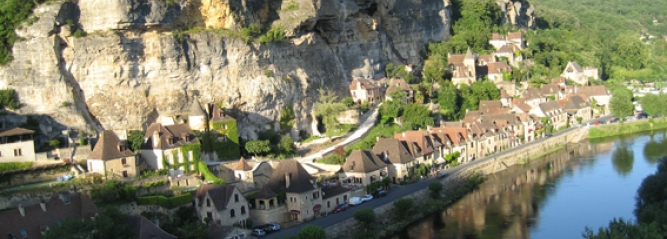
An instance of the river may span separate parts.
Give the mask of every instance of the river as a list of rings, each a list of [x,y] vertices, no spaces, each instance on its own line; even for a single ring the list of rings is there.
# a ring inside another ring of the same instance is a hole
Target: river
[[[644,133],[584,142],[579,144],[570,144],[564,149],[522,165],[513,166],[506,170],[490,176],[476,191],[470,193],[454,204],[442,211],[411,224],[404,230],[388,238],[392,239],[415,238],[421,239],[438,238],[458,238],[493,239],[500,238],[517,239],[582,238],[582,233],[586,227],[597,229],[608,224],[612,218],[617,217],[634,220],[633,212],[636,192],[643,179],[650,174],[655,173],[658,159],[667,155],[667,131],[659,131],[654,133]]]

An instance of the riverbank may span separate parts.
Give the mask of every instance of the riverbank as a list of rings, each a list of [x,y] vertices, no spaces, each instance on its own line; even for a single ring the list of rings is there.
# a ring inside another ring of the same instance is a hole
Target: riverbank
[[[629,122],[618,123],[614,124],[602,125],[590,128],[588,138],[600,138],[623,135],[641,132],[648,131],[663,129],[667,129],[667,118],[663,118],[659,119],[648,119]]]

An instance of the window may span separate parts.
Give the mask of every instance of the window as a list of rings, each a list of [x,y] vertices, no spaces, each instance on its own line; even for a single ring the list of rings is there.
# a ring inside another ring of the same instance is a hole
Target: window
[[[241,209],[241,215],[245,215],[246,213],[246,211],[245,206],[242,206]]]
[[[330,201],[327,201],[327,208],[330,208]]]
[[[344,195],[343,197],[343,201],[348,201],[347,195]]]
[[[210,212],[207,212],[207,218],[212,218],[212,212],[208,211]]]
[[[19,147],[19,149],[14,149],[14,156],[22,156],[22,151]]]
[[[235,213],[234,209],[231,209],[230,212],[230,217],[233,217],[231,218],[235,217]]]
[[[122,165],[126,165],[127,163],[126,158],[122,158],[121,161]]]
[[[319,198],[319,192],[314,192],[313,195],[313,199],[315,199]]]
[[[210,207],[210,199],[207,198],[206,201],[206,206],[209,207]]]
[[[236,202],[240,201],[239,200],[238,194],[236,194],[234,195],[235,201]]]
[[[127,178],[128,176],[128,175],[127,171],[122,171],[122,173],[123,177]]]

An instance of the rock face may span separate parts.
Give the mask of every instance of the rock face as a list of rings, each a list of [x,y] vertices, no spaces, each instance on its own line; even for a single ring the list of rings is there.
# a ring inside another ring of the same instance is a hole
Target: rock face
[[[26,40],[14,44],[14,61],[0,68],[0,88],[15,88],[23,105],[16,113],[49,115],[65,126],[98,131],[104,129],[141,129],[145,123],[152,123],[161,115],[186,115],[193,100],[219,102],[233,111],[238,120],[241,138],[254,139],[258,131],[270,128],[271,123],[277,121],[281,107],[292,107],[296,115],[294,131],[310,129],[312,106],[317,99],[317,89],[323,88],[344,93],[353,76],[379,77],[387,63],[420,65],[428,42],[448,40],[450,29],[450,0],[340,0],[253,0],[74,0],[40,6],[34,11],[39,21],[16,32]],[[279,27],[285,30],[289,38],[286,43],[248,43],[234,36],[241,27],[257,24],[264,28]],[[508,22],[521,26],[530,26],[533,20],[526,3],[504,1]],[[75,29],[82,29],[89,34],[85,37],[72,37]],[[231,30],[205,30],[180,33],[175,30],[192,29],[222,29]]]

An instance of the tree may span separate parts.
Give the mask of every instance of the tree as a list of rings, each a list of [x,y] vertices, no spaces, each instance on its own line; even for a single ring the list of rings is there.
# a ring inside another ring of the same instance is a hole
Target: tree
[[[434,120],[430,115],[430,111],[427,106],[422,105],[418,104],[410,104],[405,107],[402,118],[403,123],[409,128],[416,129],[421,128],[425,129],[428,126],[434,125]]]
[[[411,214],[413,213],[411,211],[414,207],[414,200],[411,198],[403,198],[396,200],[393,204],[397,219],[400,221],[409,219]]]
[[[300,230],[298,234],[298,239],[326,239],[326,232],[321,227],[313,225],[307,225]]]
[[[143,143],[145,133],[144,131],[136,130],[132,130],[130,131],[129,132],[128,141],[130,142],[130,146],[133,151],[136,152],[140,151],[141,147]]]
[[[373,224],[376,220],[376,216],[373,209],[371,208],[364,208],[360,210],[359,210],[354,213],[354,219],[364,224],[364,225],[367,230],[371,230],[373,226]]]
[[[446,120],[452,121],[458,119],[459,108],[461,103],[461,100],[456,88],[450,81],[446,81],[441,84],[441,87],[438,93],[437,99],[439,104],[441,108],[440,113],[444,116]]]
[[[14,89],[3,89],[5,90],[0,90],[0,107],[3,108],[12,110],[16,109],[20,107],[20,104],[18,100],[17,101],[16,93]],[[0,65],[2,61],[0,58]]]
[[[122,214],[119,210],[114,207],[106,207],[105,210],[99,212],[98,216],[96,216],[94,220],[87,220],[67,219],[62,221],[60,225],[53,225],[43,238],[48,239],[89,239],[87,238],[97,239],[133,238],[135,236],[131,226],[124,222],[126,219],[126,215]]]
[[[287,157],[296,155],[296,146],[294,145],[294,141],[292,137],[288,135],[282,137],[278,146],[281,155]]]
[[[656,95],[652,94],[646,94],[645,96],[639,99],[639,103],[641,104],[643,111],[652,116],[659,115],[661,110],[661,106],[660,97]]]
[[[611,112],[618,118],[621,119],[621,123],[624,118],[633,114],[634,110],[634,106],[632,102],[632,92],[626,89],[617,89],[613,94],[609,104]]]
[[[438,181],[433,181],[435,182],[430,183],[428,187],[431,192],[431,197],[435,199],[441,198],[440,197],[441,194],[440,194],[443,189],[443,187],[442,183]]]
[[[597,234],[591,229],[587,227],[584,232],[582,236],[587,239],[633,239],[637,238],[648,239],[662,239],[663,237],[656,224],[635,224],[629,221],[626,221],[621,218],[619,219],[614,218],[609,224],[609,226],[605,228],[599,228]]]
[[[326,126],[327,130],[334,129],[338,124],[337,118],[339,113],[347,108],[343,103],[337,102],[337,96],[330,92],[323,89],[319,89],[319,102],[313,105],[315,115],[321,117],[323,121],[322,123]]]
[[[293,109],[291,105],[287,106],[284,106],[281,110],[280,115],[279,122],[281,129],[282,132],[285,133],[289,132],[294,124],[295,114]]]
[[[343,98],[341,102],[346,106],[349,107],[353,106],[355,103],[352,97],[348,96],[347,96]]]
[[[270,143],[269,140],[252,140],[254,141],[250,141],[246,142],[245,147],[248,153],[254,154],[256,156],[259,154],[267,153],[271,151]]]

